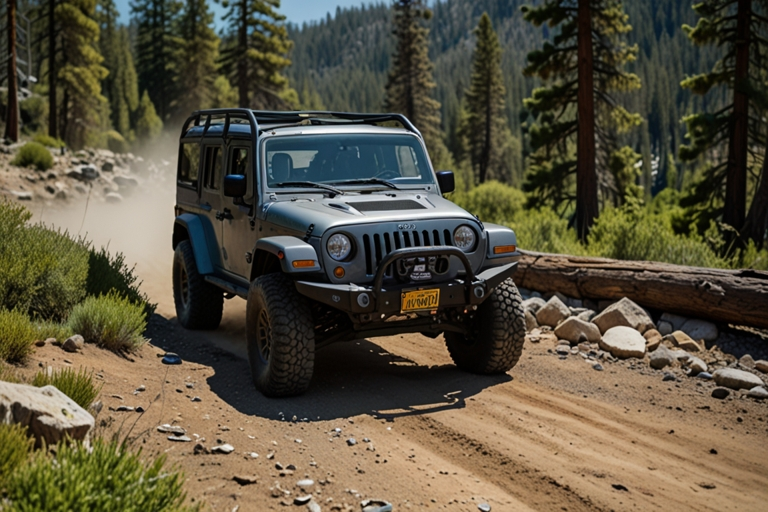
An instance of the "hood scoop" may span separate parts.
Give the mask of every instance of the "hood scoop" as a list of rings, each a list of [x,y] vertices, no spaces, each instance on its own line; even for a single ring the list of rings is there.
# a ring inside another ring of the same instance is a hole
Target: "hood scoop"
[[[425,206],[418,202],[411,200],[389,200],[385,201],[366,201],[346,202],[348,206],[352,207],[361,212],[377,212],[384,211],[407,210],[412,210],[427,209]]]

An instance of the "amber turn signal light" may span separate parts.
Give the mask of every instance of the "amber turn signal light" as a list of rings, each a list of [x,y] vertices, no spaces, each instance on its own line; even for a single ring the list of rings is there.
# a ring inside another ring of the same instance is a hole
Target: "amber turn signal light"
[[[292,262],[292,266],[295,268],[305,268],[314,267],[315,265],[315,260],[296,260]]]
[[[336,278],[343,278],[345,274],[345,270],[341,267],[340,266],[335,268],[333,273]]]
[[[495,246],[493,249],[493,253],[496,254],[503,254],[515,252],[517,246],[513,245],[506,245],[504,246]]]

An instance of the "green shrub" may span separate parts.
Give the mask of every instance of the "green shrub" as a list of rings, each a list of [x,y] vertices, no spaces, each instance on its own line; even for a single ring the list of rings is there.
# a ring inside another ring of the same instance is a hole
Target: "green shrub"
[[[50,375],[46,370],[42,370],[37,373],[32,382],[32,386],[41,387],[48,385],[52,385],[58,389],[86,410],[91,405],[98,395],[101,389],[101,385],[96,385],[93,380],[93,372],[87,373],[84,368],[77,371],[70,368],[64,368],[53,371]]]
[[[586,255],[586,249],[578,240],[576,232],[568,226],[568,221],[557,215],[554,211],[545,208],[541,210],[525,210],[515,217],[508,225],[514,229],[516,234],[518,247],[525,250],[541,252],[577,255]]]
[[[14,370],[11,366],[6,364],[0,360],[0,381],[15,383],[21,383],[22,381]]]
[[[124,446],[96,439],[92,451],[78,444],[61,444],[57,446],[55,463],[45,451],[38,451],[26,465],[17,467],[8,480],[6,498],[8,502],[7,510],[32,511],[42,510],[81,511],[89,510],[100,511],[114,510],[144,512],[190,510],[185,505],[186,496],[183,490],[184,476],[175,469],[165,469],[165,455],[149,462],[143,462],[139,454],[130,453]]]
[[[126,297],[121,296],[111,291],[108,295],[87,297],[84,301],[73,308],[67,323],[69,328],[83,336],[86,341],[117,352],[134,350],[143,344],[145,340],[142,335],[146,327],[146,315],[142,306],[133,303]]]
[[[36,142],[29,142],[20,148],[18,153],[11,163],[13,165],[25,167],[34,167],[41,172],[49,169],[53,166],[53,158],[49,150],[41,144]]]
[[[32,350],[32,347],[37,338],[37,331],[26,315],[16,310],[11,311],[0,308],[0,360],[14,363],[23,362]]]
[[[141,305],[149,317],[154,312],[156,305],[149,303],[148,297],[139,291],[139,284],[133,268],[126,265],[124,256],[121,252],[113,256],[104,247],[97,251],[91,247],[89,255],[89,267],[86,285],[86,293],[91,296],[105,295],[113,291],[129,299],[131,303]]]
[[[129,145],[125,138],[118,132],[114,130],[110,130],[106,132],[106,142],[108,149],[116,153],[126,153],[130,150]]]
[[[467,211],[479,217],[481,221],[486,222],[504,224],[514,221],[515,217],[522,212],[526,200],[523,191],[496,181],[489,181],[465,193],[459,193],[452,200]]]
[[[64,147],[65,143],[60,139],[52,137],[46,134],[38,134],[33,137],[33,141],[42,145],[45,146],[58,149]]]
[[[37,338],[43,340],[53,338],[60,342],[75,334],[67,325],[48,320],[38,320],[33,322],[34,326],[37,331]]]
[[[18,468],[22,466],[29,456],[32,446],[32,440],[27,434],[26,427],[16,424],[10,424],[0,423],[0,495],[6,487],[6,482],[14,471]]]

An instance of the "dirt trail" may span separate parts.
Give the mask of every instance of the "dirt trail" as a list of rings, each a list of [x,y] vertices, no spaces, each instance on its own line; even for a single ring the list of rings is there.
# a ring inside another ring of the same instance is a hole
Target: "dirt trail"
[[[149,453],[165,453],[187,473],[189,496],[205,501],[211,510],[284,510],[301,493],[294,483],[305,476],[316,480],[311,492],[324,510],[360,510],[360,499],[382,497],[401,509],[474,511],[485,501],[496,511],[543,510],[764,510],[768,499],[768,405],[736,396],[721,402],[709,397],[713,383],[683,377],[677,382],[661,382],[661,372],[628,363],[605,364],[605,371],[595,371],[577,355],[560,360],[548,345],[527,343],[521,362],[507,375],[481,378],[455,370],[441,341],[416,335],[394,336],[332,346],[318,353],[315,376],[308,394],[293,399],[271,400],[260,396],[251,386],[244,342],[244,300],[227,301],[222,328],[206,333],[184,331],[175,321],[170,284],[172,197],[159,193],[150,202],[90,206],[83,229],[95,243],[124,252],[144,282],[143,288],[159,306],[147,332],[153,342],[128,360],[88,346],[83,353],[66,354],[54,347],[40,347],[30,365],[94,367],[103,378],[105,409],[99,417],[105,432],[126,436]],[[204,438],[208,449],[222,440],[236,447],[232,455],[193,454],[193,443],[172,443],[154,429],[160,423],[175,423]],[[77,232],[84,210],[43,213],[43,219]],[[156,355],[166,350],[178,352],[186,362],[174,368],[161,365]],[[236,475],[255,475],[259,483],[242,487],[231,479]],[[143,414],[114,412],[118,405],[141,406],[148,410]],[[297,466],[292,474],[275,468],[277,464]],[[132,391],[143,383],[148,391],[134,395]],[[350,447],[346,441],[353,436],[358,443]]]

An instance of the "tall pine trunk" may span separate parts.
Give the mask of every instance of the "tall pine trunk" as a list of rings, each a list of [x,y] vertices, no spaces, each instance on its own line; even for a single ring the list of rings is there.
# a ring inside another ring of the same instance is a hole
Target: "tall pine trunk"
[[[745,218],[746,200],[746,191],[749,100],[746,89],[749,70],[751,0],[738,0],[736,35],[736,48],[734,92],[734,103],[727,172],[726,191],[723,222],[736,228],[743,226]]]
[[[18,95],[16,41],[16,20],[17,0],[8,0],[7,13],[8,45],[7,77],[8,83],[8,98],[6,124],[5,138],[17,143],[19,135],[19,114]]]
[[[593,48],[590,5],[590,0],[578,0],[578,127],[577,150],[577,181],[576,226],[581,240],[585,239],[594,221],[599,215],[596,168],[595,125],[593,71]]]
[[[242,108],[249,108],[248,93],[248,74],[247,72],[248,64],[246,55],[248,50],[247,32],[248,22],[247,0],[240,0],[240,20],[238,30],[238,49],[237,76],[239,99],[239,106]]]
[[[57,82],[56,59],[56,34],[54,21],[55,19],[55,0],[48,0],[48,57],[49,91],[48,95],[49,105],[48,135],[55,138],[58,136],[57,104],[56,87]]]
[[[492,129],[492,110],[491,77],[487,76],[487,91],[485,105],[485,117],[484,124],[485,128],[484,141],[482,152],[479,164],[479,181],[482,185],[486,180],[490,160]]]
[[[765,155],[763,162],[759,182],[752,201],[744,226],[741,231],[742,238],[753,240],[757,247],[761,248],[764,242],[765,233],[768,228],[768,155]]]

